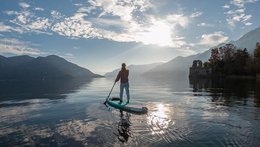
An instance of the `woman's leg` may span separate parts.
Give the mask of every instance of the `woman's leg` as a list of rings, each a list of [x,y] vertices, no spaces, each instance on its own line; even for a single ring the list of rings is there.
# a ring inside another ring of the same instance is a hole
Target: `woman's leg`
[[[127,83],[126,82],[125,87],[127,98],[127,102],[128,104],[130,99],[129,88],[129,83]]]
[[[120,86],[120,92],[119,96],[120,98],[120,102],[122,102],[123,96],[124,85],[121,83]]]

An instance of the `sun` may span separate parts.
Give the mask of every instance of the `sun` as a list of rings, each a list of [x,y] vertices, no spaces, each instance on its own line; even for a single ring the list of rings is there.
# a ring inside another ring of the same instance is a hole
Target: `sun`
[[[145,44],[154,44],[160,46],[171,46],[172,44],[171,32],[171,28],[169,24],[165,23],[166,22],[156,21],[158,22],[154,22],[153,25],[147,28],[146,31],[139,34],[139,39]]]

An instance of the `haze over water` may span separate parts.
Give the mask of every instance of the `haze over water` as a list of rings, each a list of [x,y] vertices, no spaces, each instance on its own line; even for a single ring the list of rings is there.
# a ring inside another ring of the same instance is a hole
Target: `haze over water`
[[[1,91],[0,96],[0,146],[22,146],[26,145],[31,146],[140,146],[253,146],[260,146],[260,84],[254,81],[248,80],[190,80],[186,77],[180,77],[165,79],[152,79],[141,77],[130,77],[130,94],[131,96],[130,105],[139,107],[146,106],[149,110],[147,115],[137,115],[120,111],[110,107],[106,107],[103,103],[109,92],[112,86],[114,79],[104,78],[100,78],[84,81],[40,81],[0,82],[0,87]],[[117,84],[111,95],[118,96],[119,88]]]

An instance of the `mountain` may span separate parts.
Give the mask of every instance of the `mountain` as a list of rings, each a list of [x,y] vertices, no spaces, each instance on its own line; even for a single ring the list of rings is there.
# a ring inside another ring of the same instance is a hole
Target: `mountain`
[[[8,59],[10,64],[15,65],[25,63],[33,60],[34,58],[27,55],[21,55],[23,56],[19,56],[9,57]]]
[[[260,42],[260,27],[257,28],[247,33],[237,40],[238,41],[232,42],[232,43],[238,47],[244,49],[242,48],[247,48],[248,52],[251,54],[253,54],[257,42]]]
[[[158,77],[170,76],[177,75],[188,75],[188,71],[193,61],[199,59],[203,61],[207,61],[210,56],[211,53],[210,50],[207,50],[207,51],[200,54],[193,55],[185,57],[183,57],[179,56],[175,58],[168,62],[158,66],[144,73],[143,75],[147,76]]]
[[[211,54],[211,49],[210,49],[206,51],[205,52],[194,55],[192,55],[185,57],[177,57],[173,59],[166,63],[159,65],[156,67],[144,73],[145,76],[149,76],[156,77],[160,76],[161,77],[165,76],[182,75],[188,75],[189,69],[189,68],[192,64],[193,60],[202,60],[203,62],[208,60]],[[247,48],[250,54],[251,53],[252,54],[255,48],[256,43],[259,42],[260,42],[260,27],[257,28],[249,32],[244,35],[239,39],[236,41],[229,42],[235,45],[239,48]],[[216,47],[219,47],[223,45],[224,44],[221,44]]]
[[[48,79],[69,78],[85,78],[100,77],[100,75],[95,74],[88,70],[70,62],[60,57],[53,55],[49,55],[51,56],[43,57],[39,57],[35,58],[28,56],[22,56],[8,57],[0,56],[0,79]]]
[[[135,76],[140,75],[145,72],[150,70],[159,65],[164,64],[162,63],[152,63],[152,64],[136,65],[130,65],[127,67],[130,71],[130,76]],[[116,69],[111,72],[106,73],[105,76],[106,77],[116,77],[118,73],[120,70],[120,68]]]

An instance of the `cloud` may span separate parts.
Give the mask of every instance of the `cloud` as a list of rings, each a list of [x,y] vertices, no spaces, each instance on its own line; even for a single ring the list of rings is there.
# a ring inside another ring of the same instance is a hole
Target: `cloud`
[[[226,14],[227,18],[226,20],[228,24],[232,27],[236,27],[237,22],[238,23],[241,23],[247,26],[253,24],[250,21],[252,17],[252,15],[250,14],[246,14],[245,9],[246,11],[245,5],[248,4],[257,2],[259,0],[231,0],[230,3],[230,5],[228,4],[225,4],[223,7],[223,8],[228,10],[228,11],[224,13]],[[229,6],[232,5],[232,9],[231,10],[231,6]]]
[[[82,6],[84,7],[80,7],[77,12],[80,13],[88,13],[86,14],[90,13],[92,13],[90,12],[96,8],[93,6],[86,7]]]
[[[122,21],[118,18],[113,19],[105,18],[91,18],[89,19],[91,23],[95,26],[100,27],[98,26],[103,27],[109,27],[113,26],[123,28],[128,25],[128,23],[124,21]]]
[[[56,20],[63,18],[62,14],[60,12],[53,10],[52,9],[51,14],[52,18]]]
[[[178,25],[182,27],[185,27],[189,24],[190,20],[189,22],[189,17],[184,15],[185,14],[170,14],[172,15],[168,15],[166,16],[166,20],[169,24],[170,23],[173,25]]]
[[[92,6],[97,7],[101,7],[105,14],[106,13],[110,13],[114,15],[121,16],[121,11],[122,12],[126,11],[122,9],[122,8],[134,10],[137,9],[141,11],[142,12],[152,7],[153,7],[152,2],[151,4],[149,0],[134,0],[130,1],[114,0],[90,0],[89,2]],[[118,9],[120,12],[117,12]]]
[[[214,25],[203,22],[198,24],[197,25],[197,26],[202,27],[213,27]]]
[[[244,8],[246,3],[254,3],[260,0],[231,0],[230,4],[237,6],[239,8]]]
[[[176,31],[175,33],[176,28],[183,28],[187,27],[190,21],[189,19],[195,17],[201,16],[202,12],[195,12],[190,16],[186,16],[180,13],[176,14],[171,14],[161,17],[157,17],[145,12],[154,6],[147,0],[122,1],[118,0],[91,0],[89,2],[91,6],[87,7],[80,5],[77,12],[72,16],[64,18],[63,20],[55,24],[51,27],[51,30],[61,35],[76,39],[77,38],[91,38],[106,39],[121,42],[139,42],[145,44],[155,44],[164,46],[179,47],[187,44],[184,39],[176,38]],[[94,9],[97,17],[89,17],[89,15]],[[136,13],[141,15],[132,15]]]
[[[21,7],[24,9],[29,8],[31,6],[29,4],[24,2],[20,2],[19,5]]]
[[[100,17],[104,15],[111,14],[115,16],[119,16],[122,19],[128,21],[132,19],[132,13],[134,9],[135,8],[127,5],[123,5],[117,2],[119,1],[115,0],[91,0],[90,3],[95,7],[100,7],[103,12],[99,15]]]
[[[4,14],[11,15],[16,15],[20,14],[16,11],[13,11],[9,10],[7,11],[3,11]]]
[[[62,56],[65,58],[67,58],[72,59],[76,57],[71,53],[66,53]]]
[[[229,38],[230,37],[226,36],[224,32],[220,31],[217,32],[216,32],[209,34],[203,34],[201,37],[200,43],[198,44],[203,45],[205,45],[214,46],[219,44],[222,43],[226,42]]]
[[[74,45],[73,50],[79,50],[80,48],[81,47],[75,46]]]
[[[54,25],[53,25],[51,29],[55,32],[61,35],[70,37],[71,38],[88,38],[101,37],[101,36],[96,29],[92,28],[92,26],[91,22],[88,21],[83,18],[87,14],[80,13],[76,13],[74,16],[66,18],[65,19],[64,21],[57,23]]]
[[[39,46],[38,44],[34,44],[30,42],[26,41],[19,40],[15,38],[0,38],[0,55],[1,53],[6,54],[23,55],[40,56],[44,56],[48,55],[53,54],[69,59],[71,59],[75,57],[72,53],[60,53],[54,50],[54,51],[49,52],[45,52],[41,51],[38,47]]]
[[[79,3],[76,3],[72,5],[76,6],[83,6],[83,4]]]
[[[39,7],[36,7],[35,10],[40,11],[44,11],[44,9]]]
[[[0,38],[0,53],[9,53],[17,55],[21,55],[25,54],[30,55],[41,55],[46,54],[35,47],[29,47],[34,45],[29,42],[22,41],[14,38]]]
[[[12,26],[0,26],[2,31],[14,31],[13,27],[19,28],[21,33],[27,33],[29,32],[50,34],[56,33],[63,36],[74,39],[83,38],[89,38],[106,39],[121,42],[136,42],[146,44],[154,44],[162,46],[168,46],[176,48],[182,47],[188,44],[183,37],[175,37],[180,36],[179,30],[186,28],[194,18],[201,16],[204,12],[194,12],[189,15],[179,12],[161,16],[155,15],[153,11],[151,11],[155,6],[148,0],[134,0],[130,1],[116,0],[90,0],[86,3],[82,4],[73,4],[77,9],[75,13],[70,16],[66,16],[55,10],[53,10],[49,13],[50,17],[38,17],[35,12],[35,10],[40,11],[44,11],[44,9],[38,8],[32,8],[28,3],[18,3],[23,8],[20,12],[14,11],[5,11],[5,14],[14,16],[14,19],[10,20]]]
[[[184,40],[184,38],[176,38],[174,32],[173,33],[174,28],[178,26],[183,28],[187,26],[189,22],[189,17],[181,14],[175,14],[169,15],[164,18],[158,18],[150,16],[147,22],[140,22],[134,21],[128,22],[124,19],[119,18],[119,19],[94,18],[92,18],[87,20],[84,18],[88,15],[84,13],[76,13],[74,16],[68,17],[63,21],[56,24],[52,26],[52,30],[58,34],[72,38],[93,38],[106,39],[121,42],[140,42],[144,44],[154,44],[158,45],[175,47],[175,48],[183,46],[187,44]],[[110,30],[111,26],[116,28],[119,30]]]
[[[9,21],[9,22],[13,25],[8,27],[14,28],[11,30],[21,33],[33,32],[37,33],[41,33],[51,35],[51,34],[52,33],[47,31],[50,26],[51,26],[51,22],[48,18],[42,17],[38,17],[36,16],[28,10],[22,10],[21,12],[13,11],[6,11],[4,12],[8,15],[13,15],[15,18]]]
[[[192,13],[191,17],[193,18],[201,16],[203,13],[204,12],[197,12],[199,11]]]
[[[1,21],[0,23],[0,32],[8,32],[12,31],[12,28],[10,26],[4,25]]]
[[[244,24],[247,26],[249,26],[253,24],[249,22],[248,22]]]
[[[13,27],[3,24],[5,23],[0,22],[0,32],[11,32],[16,31],[14,32],[22,33],[22,30],[18,28]]]
[[[230,5],[226,4],[223,6],[221,6],[225,9],[229,9],[230,7]]]
[[[30,21],[29,18],[31,14],[30,12],[26,11],[25,11],[21,13],[18,13],[16,20],[17,23],[22,25],[26,24]]]
[[[38,18],[34,21],[27,25],[29,26],[26,26],[30,29],[35,30],[40,30],[44,29],[42,30],[46,29],[51,25],[48,18],[39,18],[41,17]]]
[[[136,0],[130,1],[112,0],[90,0],[89,2],[93,7],[98,8],[102,11],[99,15],[99,17],[107,15],[111,15],[120,17],[122,20],[127,21],[131,21],[133,18],[133,13],[136,12],[143,12],[152,7],[153,7],[149,0]]]

